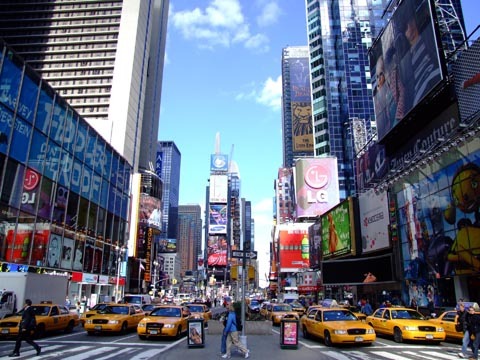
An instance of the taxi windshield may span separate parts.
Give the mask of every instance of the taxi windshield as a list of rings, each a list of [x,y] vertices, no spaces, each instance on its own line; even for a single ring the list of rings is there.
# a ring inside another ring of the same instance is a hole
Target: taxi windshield
[[[181,317],[181,312],[180,308],[172,308],[166,307],[168,308],[158,308],[152,311],[150,315],[151,316],[170,317]]]
[[[129,313],[129,308],[126,306],[108,306],[98,312],[101,314],[121,314],[125,315]]]
[[[329,321],[353,321],[358,320],[356,316],[352,313],[349,311],[334,310],[330,311],[326,311],[323,313],[323,317],[324,321],[328,322]]]

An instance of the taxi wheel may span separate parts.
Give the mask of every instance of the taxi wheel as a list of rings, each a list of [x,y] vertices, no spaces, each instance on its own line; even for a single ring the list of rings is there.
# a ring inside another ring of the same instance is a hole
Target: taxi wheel
[[[304,325],[302,328],[303,337],[306,339],[308,339],[309,338],[309,334],[306,326]]]
[[[64,331],[66,333],[71,333],[73,331],[74,327],[74,322],[72,321],[70,321]]]
[[[122,325],[120,333],[121,332],[122,334],[126,334],[128,329],[128,325],[125,321]]]
[[[329,331],[325,331],[324,336],[324,342],[326,346],[331,347],[333,345]]]
[[[399,328],[395,328],[394,331],[394,341],[398,343],[402,343],[403,341],[403,337],[402,332]]]
[[[145,340],[148,338],[144,335],[139,335],[139,337],[141,340]]]
[[[182,334],[182,330],[180,325],[177,330],[176,339],[180,339]]]

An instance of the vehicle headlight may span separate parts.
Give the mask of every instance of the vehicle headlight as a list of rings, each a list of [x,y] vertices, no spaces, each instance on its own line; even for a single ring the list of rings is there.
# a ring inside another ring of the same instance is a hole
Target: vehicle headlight
[[[347,330],[343,330],[339,329],[341,330],[334,330],[334,334],[339,335],[345,335],[347,334]]]
[[[374,334],[375,332],[373,328],[369,328],[371,329],[367,329],[366,332],[368,334]]]
[[[175,328],[175,324],[166,324],[165,323],[164,328]]]
[[[404,330],[409,331],[418,331],[418,327],[416,326],[404,326]]]
[[[439,332],[444,332],[444,328],[442,327],[438,327],[436,331]]]
[[[138,327],[143,328],[147,327],[146,326],[146,323],[144,323],[140,322],[139,324],[138,322]]]
[[[119,324],[119,320],[110,320],[109,319],[108,324]]]

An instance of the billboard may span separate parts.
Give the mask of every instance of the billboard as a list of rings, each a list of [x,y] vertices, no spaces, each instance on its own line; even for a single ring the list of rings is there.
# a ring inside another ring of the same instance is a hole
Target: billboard
[[[403,0],[399,5],[381,35],[373,45],[369,54],[375,112],[379,141],[383,138],[418,104],[444,79],[444,65],[438,50],[436,35],[431,8],[429,0]]]
[[[297,272],[303,269],[307,269],[310,267],[309,260],[309,248],[308,229],[313,223],[290,223],[288,224],[283,224],[278,226],[278,235],[280,272]]]
[[[364,254],[387,248],[390,246],[389,239],[389,213],[387,192],[375,192],[373,189],[359,195],[359,210],[360,226],[362,241],[362,253]]]
[[[209,203],[227,203],[228,197],[228,175],[211,175],[209,183]]]
[[[172,238],[160,238],[158,241],[158,253],[175,253],[177,250],[176,239]],[[156,237],[155,235],[155,239],[156,241]]]
[[[356,163],[356,178],[357,190],[360,191],[373,185],[383,178],[386,174],[388,169],[388,161],[386,154],[385,147],[378,143],[371,146],[359,157],[355,159]]]
[[[321,265],[322,256],[321,247],[321,226],[320,222],[316,222],[311,226],[309,228],[309,253],[310,269],[320,269]]]
[[[290,58],[290,80],[291,107],[292,127],[293,152],[304,152],[309,151],[313,152],[313,134],[312,113],[310,91],[310,79],[308,57]]]
[[[140,198],[139,214],[138,216],[140,225],[151,227],[161,231],[162,224],[161,201],[160,199],[141,193]]]
[[[342,256],[355,255],[356,253],[356,237],[354,217],[354,198],[350,197],[323,215],[321,217],[322,249],[322,257],[325,260]]]
[[[218,266],[227,266],[227,256],[228,244],[225,236],[219,235],[209,235],[207,243],[207,264],[209,267]]]
[[[210,171],[217,172],[227,172],[228,170],[228,156],[223,154],[212,154],[211,157],[210,167]]]
[[[333,157],[326,157],[324,158],[303,158],[296,161],[295,166],[296,211],[297,213],[297,218],[313,218],[324,213],[340,202],[337,159]]]
[[[227,230],[227,221],[228,217],[227,204],[209,204],[209,217],[208,230],[209,234],[226,234]]]
[[[342,284],[355,285],[386,282],[394,281],[394,270],[392,255],[388,254],[383,256],[343,260],[324,261],[322,265],[323,283],[325,285],[338,285]]]

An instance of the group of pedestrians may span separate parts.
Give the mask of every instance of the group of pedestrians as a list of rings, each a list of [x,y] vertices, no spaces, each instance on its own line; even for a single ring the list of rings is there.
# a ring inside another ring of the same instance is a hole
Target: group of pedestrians
[[[462,348],[461,352],[457,354],[461,358],[467,358],[467,350],[469,346],[474,354],[467,359],[471,360],[477,360],[480,343],[480,314],[476,312],[480,310],[480,309],[474,307],[474,305],[470,306],[467,310],[464,301],[459,301],[458,306],[457,331],[463,331]]]

